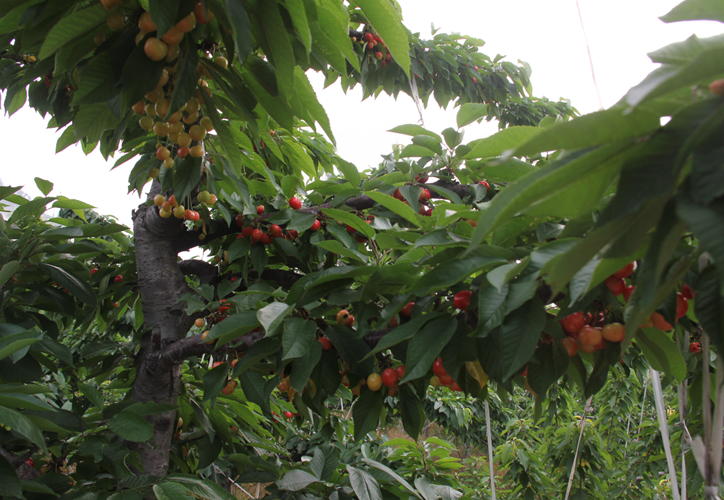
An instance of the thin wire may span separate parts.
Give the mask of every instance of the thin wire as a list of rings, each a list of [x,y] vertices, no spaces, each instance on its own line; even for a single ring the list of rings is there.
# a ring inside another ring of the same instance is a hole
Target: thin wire
[[[604,109],[600,91],[598,86],[593,63],[589,42],[587,37],[587,33],[585,28],[579,3],[579,0],[576,0],[576,5],[582,29],[588,55],[591,72],[594,85],[599,103],[599,109],[602,110]]]

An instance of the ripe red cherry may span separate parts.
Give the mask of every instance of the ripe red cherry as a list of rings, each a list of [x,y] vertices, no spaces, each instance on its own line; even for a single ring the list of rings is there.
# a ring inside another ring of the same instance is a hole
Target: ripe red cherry
[[[238,214],[235,219],[235,222],[238,227],[243,228],[244,221],[244,217],[243,214]]]
[[[118,275],[114,277],[114,282],[117,283],[121,282],[123,280],[123,276],[122,275]]]
[[[317,340],[321,343],[323,350],[329,350],[332,348],[332,344],[330,340],[326,337],[321,337]]]
[[[302,203],[297,197],[293,197],[289,200],[289,204],[292,209],[297,210],[301,209],[302,205]]]
[[[257,215],[259,215],[263,214],[265,210],[263,205],[259,205],[257,208]]]
[[[298,238],[299,233],[295,230],[294,230],[291,229],[286,232],[286,239],[294,241],[295,240]]]
[[[615,296],[621,295],[626,287],[625,279],[621,278],[617,278],[613,276],[606,279],[605,284],[611,291]]]
[[[254,230],[254,227],[252,226],[247,226],[243,228],[241,232],[241,236],[244,237],[248,236],[252,234]]]
[[[264,234],[260,229],[254,229],[251,233],[251,239],[254,241],[260,241],[262,238]]]
[[[426,176],[421,176],[424,174],[419,174],[415,176],[415,181],[419,183],[425,183],[428,181],[428,177]]]
[[[654,327],[660,330],[664,331],[668,331],[673,328],[664,318],[660,313],[654,312],[651,317],[651,321]]]
[[[349,225],[346,225],[346,231],[351,234],[354,234],[356,231],[357,230],[353,227]]]
[[[288,420],[289,419],[293,418],[293,413],[289,411],[287,411],[285,412],[285,416]]]
[[[627,302],[629,301],[632,294],[635,289],[635,286],[631,285],[633,286],[628,286],[624,288],[623,293],[624,300]]]
[[[578,333],[583,327],[585,323],[585,319],[583,313],[579,311],[570,315],[566,317],[562,320],[562,325],[566,333],[573,335]]]
[[[696,354],[701,352],[701,344],[698,342],[692,342],[689,347],[690,352]]]
[[[373,35],[370,33],[366,33],[364,36],[364,40],[367,42],[372,42],[374,39]]]
[[[404,306],[400,312],[401,315],[406,317],[410,317],[415,303],[414,302],[410,302]]]
[[[281,236],[282,234],[281,226],[274,224],[270,226],[269,233],[271,237],[276,238]]]
[[[685,299],[690,300],[694,298],[696,294],[694,290],[684,283],[681,288],[681,294]]]
[[[383,384],[388,387],[392,387],[396,385],[399,379],[397,373],[394,369],[390,368],[386,368],[381,375]]]
[[[468,308],[470,304],[470,298],[473,292],[469,290],[464,290],[456,293],[453,300],[453,304],[455,308],[464,310]]]
[[[397,367],[396,366],[395,370],[399,379],[400,380],[402,380],[404,378],[405,372],[405,366],[403,365],[401,365]]]
[[[32,458],[29,458],[24,462],[31,467],[34,467],[34,462]]]
[[[479,185],[481,185],[485,187],[487,192],[488,190],[489,192],[490,187],[489,183],[485,180],[483,180],[479,182]]]
[[[338,323],[344,326],[350,327],[354,325],[355,320],[353,316],[345,309],[338,311],[336,318]]]
[[[419,196],[419,201],[422,202],[429,200],[431,197],[430,191],[427,189],[423,188]]]
[[[433,372],[439,377],[444,376],[442,375],[447,375],[447,373],[443,366],[443,364],[441,358],[438,358],[434,361],[433,366]]]
[[[272,239],[271,235],[267,234],[268,233],[263,233],[260,239],[261,243],[265,245],[268,245],[272,243]]]
[[[677,293],[677,301],[676,318],[677,320],[682,317],[685,316],[688,311],[689,306],[688,301],[681,293]]]
[[[445,373],[439,376],[440,382],[443,386],[449,386],[454,383],[453,379],[449,374]]]
[[[315,219],[315,220],[311,227],[310,228],[311,231],[315,231],[319,230],[321,226],[321,222],[320,221]]]
[[[405,200],[404,199],[404,196],[403,196],[398,188],[393,194],[393,197],[401,201]]]
[[[632,262],[622,268],[618,271],[613,274],[612,276],[616,278],[626,278],[631,275],[635,268],[636,262]]]

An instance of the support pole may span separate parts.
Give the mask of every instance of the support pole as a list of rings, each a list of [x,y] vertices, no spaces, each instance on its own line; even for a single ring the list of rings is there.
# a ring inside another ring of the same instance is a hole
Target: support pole
[[[489,406],[487,399],[484,401],[486,419],[487,435],[489,458],[489,470],[492,496],[492,500],[496,500],[494,471],[493,454],[491,427],[490,415]]]
[[[680,500],[678,483],[673,456],[671,451],[670,438],[668,430],[668,423],[659,372],[650,367],[651,378],[661,435],[668,465],[672,496],[673,500]]]
[[[592,395],[586,402],[583,413],[580,425],[580,431],[579,438],[569,478],[569,480],[565,497],[565,500],[568,500],[570,495],[579,453],[585,427],[585,423],[587,414],[590,408],[592,400]]]

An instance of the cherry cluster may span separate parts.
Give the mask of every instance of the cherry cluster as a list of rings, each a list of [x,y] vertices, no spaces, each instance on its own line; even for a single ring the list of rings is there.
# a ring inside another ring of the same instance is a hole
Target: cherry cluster
[[[299,235],[298,231],[290,229],[284,233],[281,227],[276,224],[271,224],[267,233],[265,233],[259,228],[261,223],[257,222],[251,225],[245,226],[245,218],[243,214],[238,214],[235,219],[236,225],[243,230],[237,235],[237,239],[250,237],[253,244],[260,242],[265,245],[271,244],[274,238],[282,237],[287,240],[293,241],[297,239]],[[291,208],[298,210],[303,206],[301,202],[297,197],[293,197],[288,201]],[[310,228],[311,231],[317,231],[321,226],[321,222],[316,219]],[[266,209],[260,204],[257,208],[257,215],[262,215]]]
[[[431,195],[430,191],[426,188],[420,188],[420,192],[418,197],[418,201],[422,204],[419,213],[424,216],[432,216],[432,208],[428,206]],[[409,202],[404,198],[398,187],[393,194],[393,197],[404,203],[409,206]],[[427,177],[423,177],[424,181],[419,181],[422,182],[427,181]]]
[[[159,215],[163,218],[169,218],[173,215],[179,219],[184,219],[193,222],[198,222],[200,218],[199,212],[187,209],[182,205],[180,205],[176,199],[175,195],[171,195],[167,200],[163,194],[157,194],[154,198],[154,203],[159,209]],[[211,205],[215,204],[217,200],[216,196],[207,191],[203,191],[198,194],[197,199],[200,203]]]
[[[457,382],[449,375],[445,369],[441,358],[437,358],[433,363],[433,371],[435,375],[431,377],[430,384],[434,387],[442,386],[447,387],[454,391],[460,392],[462,391]]]
[[[381,66],[384,67],[390,62],[392,55],[387,49],[386,45],[382,39],[376,34],[367,32],[358,42],[366,45],[365,49],[369,51],[377,60],[381,61]]]

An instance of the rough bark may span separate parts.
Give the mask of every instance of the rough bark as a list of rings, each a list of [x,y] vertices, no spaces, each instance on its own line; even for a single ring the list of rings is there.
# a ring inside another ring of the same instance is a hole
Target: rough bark
[[[184,304],[177,299],[187,290],[184,274],[177,263],[176,241],[183,236],[184,226],[174,219],[162,219],[158,214],[155,206],[140,208],[134,215],[134,231],[138,284],[143,306],[145,328],[149,330],[144,337],[136,361],[137,371],[132,397],[133,401],[177,404],[181,378],[181,363],[161,369],[160,358],[166,347],[185,337],[193,320],[184,313]],[[170,449],[176,421],[176,411],[145,417],[154,427],[153,436],[149,443],[135,443],[128,446],[140,453],[146,474],[163,477],[167,472]]]

